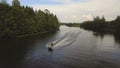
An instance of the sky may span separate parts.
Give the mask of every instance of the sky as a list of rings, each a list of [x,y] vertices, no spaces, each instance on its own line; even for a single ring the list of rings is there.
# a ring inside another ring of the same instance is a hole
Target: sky
[[[94,18],[92,17],[98,16],[102,17],[104,16],[108,21],[113,20],[118,16],[120,15],[120,0],[19,0],[21,3],[21,5],[27,5],[32,7],[36,10],[40,10],[38,9],[42,10],[46,9],[50,10],[51,13],[56,14],[60,22],[73,23],[73,22],[80,23],[84,21],[91,20]],[[12,0],[8,0],[9,4]]]

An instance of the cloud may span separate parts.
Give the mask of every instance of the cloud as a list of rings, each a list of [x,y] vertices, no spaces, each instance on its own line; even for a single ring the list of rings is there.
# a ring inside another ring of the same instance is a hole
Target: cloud
[[[51,1],[61,2],[65,4],[46,5],[46,4],[44,5],[43,3],[42,5],[40,4],[32,5],[34,9],[40,9],[45,10],[43,9],[48,9],[55,14],[56,14],[61,22],[82,22],[88,20],[92,20],[92,17],[99,16],[105,16],[107,20],[111,20],[116,18],[117,15],[120,15],[120,0],[85,0],[87,1],[79,0],[74,1],[76,0],[53,0]]]
[[[90,0],[51,0],[57,2],[68,3],[79,2],[86,2]]]
[[[90,20],[94,17],[90,16],[92,15],[90,14],[86,15],[83,15],[84,18],[86,18],[86,20]]]

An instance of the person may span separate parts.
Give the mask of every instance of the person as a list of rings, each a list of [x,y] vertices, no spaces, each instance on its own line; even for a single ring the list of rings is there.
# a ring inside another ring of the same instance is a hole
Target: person
[[[55,44],[51,43],[51,47],[53,47],[53,45]]]
[[[53,47],[54,44],[52,42],[48,48],[48,51],[53,51],[52,47]]]

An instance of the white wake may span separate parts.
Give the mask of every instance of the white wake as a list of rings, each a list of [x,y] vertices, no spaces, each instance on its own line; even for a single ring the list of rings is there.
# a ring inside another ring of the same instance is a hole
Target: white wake
[[[55,49],[57,49],[71,45],[76,39],[80,33],[80,31],[77,31],[77,32],[73,30],[72,30],[68,32],[67,32],[60,38],[54,41],[52,41],[53,44],[55,45],[51,48]],[[49,44],[50,46],[51,41],[50,43],[47,44],[47,48]]]

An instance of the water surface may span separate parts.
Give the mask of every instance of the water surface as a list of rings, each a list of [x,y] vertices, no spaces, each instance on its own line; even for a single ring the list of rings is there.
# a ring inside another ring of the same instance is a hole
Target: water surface
[[[2,40],[0,43],[0,44],[2,47],[0,49],[1,52],[0,57],[0,68],[120,68],[120,41],[119,39],[120,37],[110,34],[105,34],[97,33],[78,28],[79,27],[71,27],[61,26],[60,29],[60,31],[54,33],[50,33],[48,34],[35,36],[31,37],[27,37],[18,39],[8,40]],[[53,51],[48,51],[47,44],[51,42],[54,42],[55,44],[53,47]],[[13,45],[12,47],[10,46]],[[5,46],[2,46],[3,45]]]

